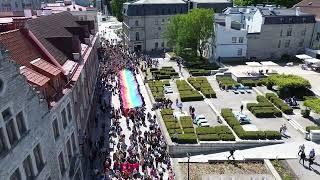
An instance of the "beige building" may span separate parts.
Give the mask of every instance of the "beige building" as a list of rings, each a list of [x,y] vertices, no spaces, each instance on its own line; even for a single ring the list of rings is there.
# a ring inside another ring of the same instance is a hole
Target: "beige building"
[[[167,42],[164,37],[164,33],[166,30],[166,26],[172,16],[179,14],[184,14],[188,12],[188,10],[195,8],[211,8],[218,12],[229,6],[232,6],[232,1],[226,0],[203,0],[205,1],[197,0],[193,1],[173,0],[138,0],[140,1],[130,2],[124,3],[123,10],[123,34],[124,42],[125,46],[129,48],[130,51],[157,51],[169,48],[168,47]]]

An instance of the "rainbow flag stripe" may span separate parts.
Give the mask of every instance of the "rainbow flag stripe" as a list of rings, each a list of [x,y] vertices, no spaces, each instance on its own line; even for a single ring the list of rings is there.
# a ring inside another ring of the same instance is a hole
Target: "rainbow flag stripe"
[[[121,71],[120,71],[119,75],[120,81],[120,89],[121,97],[123,105],[123,108],[126,110],[137,107],[141,107],[143,104],[141,96],[138,90],[138,84],[136,80],[135,79],[134,74],[129,70],[125,69]]]

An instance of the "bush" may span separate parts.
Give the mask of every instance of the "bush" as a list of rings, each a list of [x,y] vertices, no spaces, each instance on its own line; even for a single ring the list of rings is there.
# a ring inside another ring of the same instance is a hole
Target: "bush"
[[[305,106],[308,107],[317,113],[320,113],[320,99],[316,98],[308,98],[308,100],[305,100],[304,103]]]
[[[276,131],[265,131],[266,137],[266,139],[273,140],[280,140],[281,139],[281,135],[280,132]]]
[[[219,141],[220,140],[220,136],[217,134],[206,134],[202,135],[198,135],[199,140],[202,141]]]
[[[167,129],[169,134],[172,135],[176,133],[178,134],[182,134],[182,129]]]
[[[197,136],[193,133],[189,133],[191,134],[178,134],[177,139],[176,137],[175,142],[182,144],[196,144],[197,142]]]
[[[177,122],[177,121],[174,117],[173,115],[163,115],[162,117],[164,122]]]
[[[187,128],[183,129],[183,131],[185,134],[194,133],[195,133],[194,130],[194,128]]]
[[[293,109],[287,105],[284,101],[277,97],[277,95],[273,93],[266,93],[266,98],[268,99],[277,107],[283,112],[286,114],[293,114]]]
[[[157,80],[166,79],[170,79],[175,77],[179,75],[178,74],[172,67],[163,67],[160,69],[154,69],[153,67],[152,71],[150,68],[150,72],[152,73],[153,78]]]
[[[180,98],[182,102],[193,101],[199,101],[203,100],[203,96],[197,91],[193,90],[191,86],[184,80],[177,80],[176,83],[180,94]]]
[[[253,87],[257,86],[257,81],[253,80],[243,80],[241,81],[240,81],[243,86]]]
[[[163,109],[162,108],[161,113],[162,116],[167,115],[173,115],[173,110],[171,109]]]
[[[180,127],[178,123],[176,122],[165,122],[166,128],[169,129],[180,129]]]
[[[184,117],[180,117],[180,122],[181,126],[183,129],[186,128],[193,128],[193,125],[192,120],[190,116],[182,116]]]
[[[233,134],[221,134],[219,135],[221,140],[224,141],[235,141],[235,138]]]
[[[307,132],[310,132],[310,130],[320,130],[320,126],[307,126],[306,129]]]
[[[164,99],[164,95],[163,91],[164,91],[163,85],[165,85],[160,81],[148,81],[148,84],[152,94],[156,102],[157,101],[163,101]]]
[[[301,110],[301,113],[304,118],[309,118],[310,116],[310,110],[308,109],[304,109],[306,110]]]
[[[196,132],[198,135],[211,134],[232,134],[232,133],[228,127],[226,126],[217,126],[213,127],[200,127],[196,128]]]
[[[218,80],[219,86],[224,88],[229,89],[236,86],[237,86],[241,85],[234,80],[234,78],[233,80],[231,76],[217,76],[216,78],[217,82]]]

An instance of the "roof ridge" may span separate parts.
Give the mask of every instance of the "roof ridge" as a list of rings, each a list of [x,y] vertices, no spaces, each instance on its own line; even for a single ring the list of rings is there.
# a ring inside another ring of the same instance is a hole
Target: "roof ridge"
[[[20,31],[20,29],[13,29],[15,30],[10,30],[5,32],[1,32],[0,35],[7,34],[18,31]]]

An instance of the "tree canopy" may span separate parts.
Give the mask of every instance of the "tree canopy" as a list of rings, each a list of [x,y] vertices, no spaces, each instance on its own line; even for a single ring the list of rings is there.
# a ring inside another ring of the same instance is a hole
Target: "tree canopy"
[[[304,105],[307,107],[308,107],[312,110],[319,114],[320,114],[320,99],[316,98],[312,99],[309,99],[304,101]]]
[[[177,15],[171,18],[169,24],[168,22],[166,33],[165,31],[165,36],[168,41],[168,46],[173,49],[176,54],[181,55],[184,51],[189,50],[195,53],[198,51],[200,55],[200,59],[202,58],[204,49],[208,42],[209,38],[212,38],[214,19],[214,14],[213,10],[209,9],[194,9],[187,14]]]
[[[127,0],[112,0],[111,3],[112,15],[116,17],[118,21],[122,22],[123,20],[122,10],[123,8],[123,3],[127,2],[125,1]]]
[[[274,4],[290,8],[291,7],[301,1],[302,0],[266,0],[268,1],[264,0],[234,0],[234,3],[238,6],[247,6],[261,4]]]

